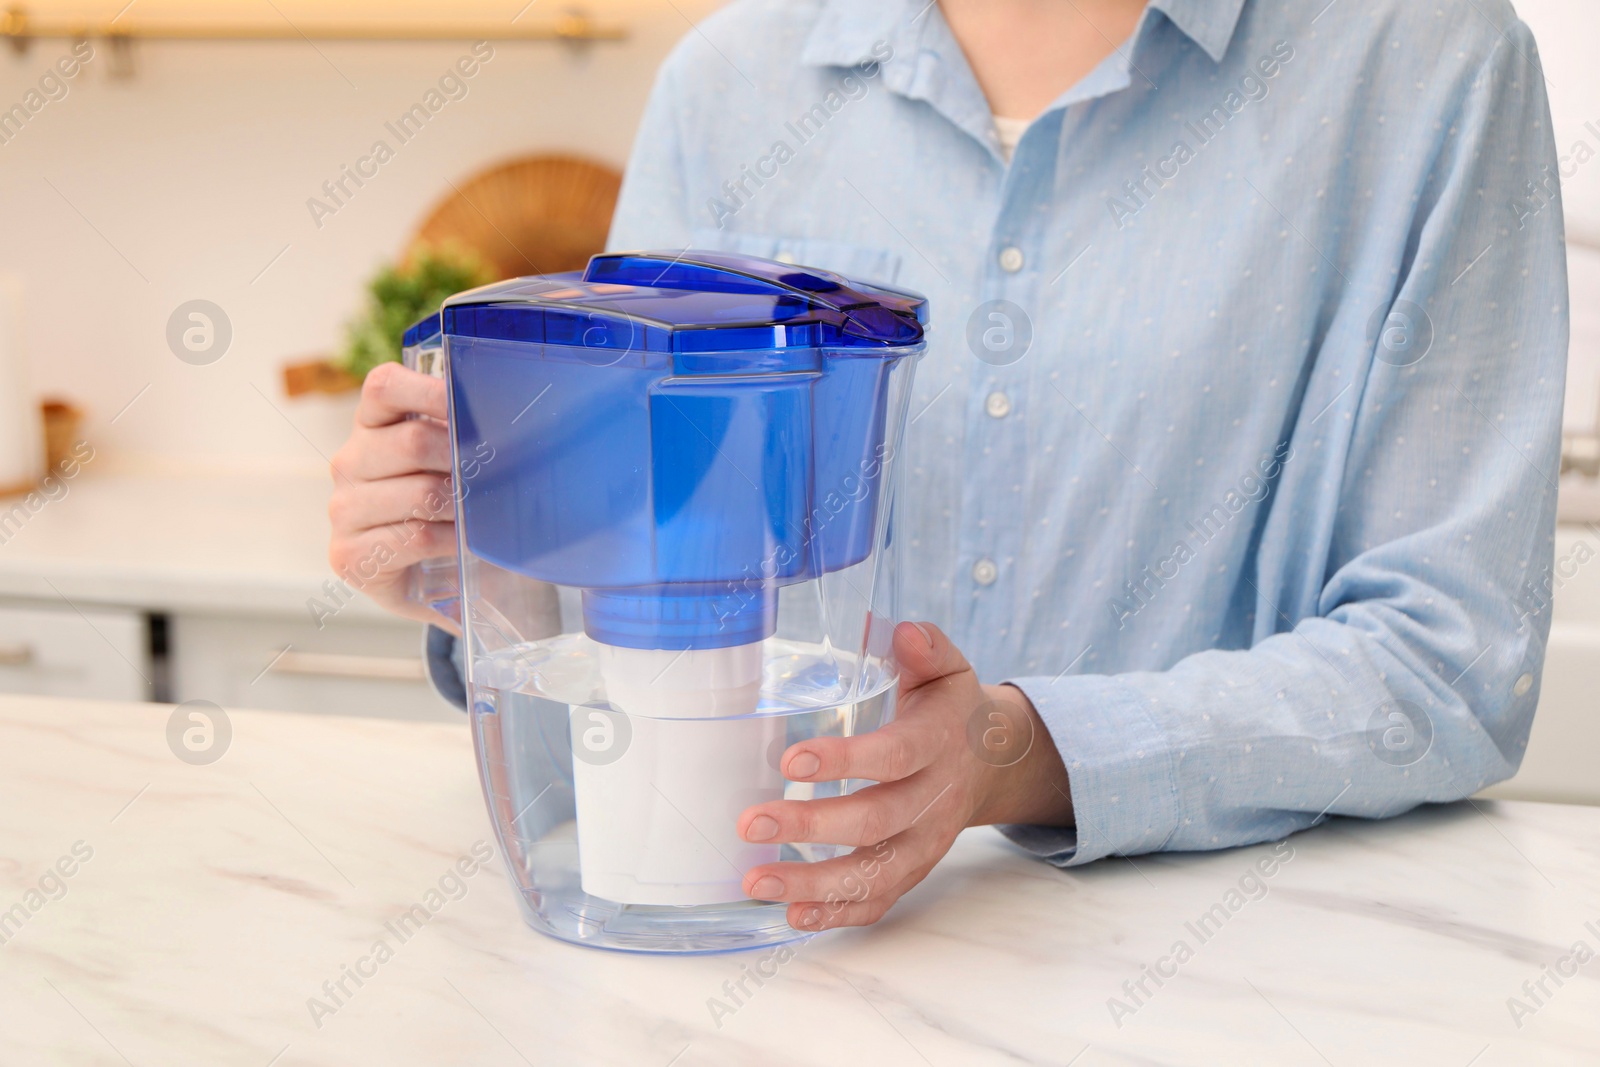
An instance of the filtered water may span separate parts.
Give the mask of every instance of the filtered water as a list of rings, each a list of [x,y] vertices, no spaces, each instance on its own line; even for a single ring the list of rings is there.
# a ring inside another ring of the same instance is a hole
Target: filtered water
[[[711,730],[738,737],[747,749],[747,766],[723,769],[735,779],[759,762],[763,776],[780,784],[783,799],[816,799],[850,793],[867,782],[794,783],[776,773],[783,751],[799,741],[822,736],[847,737],[869,732],[889,722],[894,709],[895,680],[877,657],[859,657],[825,646],[770,638],[764,645],[763,683],[754,714],[714,719],[652,719],[615,710],[605,701],[595,644],[580,634],[509,646],[472,663],[473,722],[488,802],[529,923],[568,941],[620,949],[671,952],[719,951],[777,943],[799,936],[785,921],[785,905],[743,900],[688,906],[621,904],[583,892],[578,811],[586,774],[621,758],[638,737],[674,737],[687,744]],[[735,882],[747,867],[771,860],[813,862],[845,854],[848,847],[807,844],[751,846],[732,839],[736,809],[715,816],[719,825],[697,826],[698,835]],[[673,802],[672,765],[653,764],[662,783],[651,782],[679,816],[689,806]]]

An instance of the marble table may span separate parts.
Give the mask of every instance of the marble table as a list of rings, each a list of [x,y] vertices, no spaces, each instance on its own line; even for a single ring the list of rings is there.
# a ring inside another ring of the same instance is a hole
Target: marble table
[[[556,1065],[1141,1064],[1595,1064],[1600,1056],[1600,882],[1600,809],[1499,801],[1430,808],[1384,824],[1336,819],[1279,847],[1110,861],[1062,872],[1023,857],[989,829],[966,833],[946,862],[876,929],[825,933],[782,954],[769,951],[688,959],[623,955],[564,946],[523,926],[496,855],[404,941],[391,924],[489,836],[465,726],[243,711],[231,713],[231,741],[219,761],[196,767],[173,756],[165,707],[0,697],[0,1063],[8,1065]],[[382,938],[394,953],[330,1012],[309,1005]]]

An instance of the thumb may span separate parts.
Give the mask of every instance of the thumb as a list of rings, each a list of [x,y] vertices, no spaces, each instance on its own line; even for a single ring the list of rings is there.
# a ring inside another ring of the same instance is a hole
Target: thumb
[[[944,678],[972,670],[962,653],[939,628],[930,623],[903,622],[897,626],[894,632],[893,648],[900,667],[900,687],[902,693]]]

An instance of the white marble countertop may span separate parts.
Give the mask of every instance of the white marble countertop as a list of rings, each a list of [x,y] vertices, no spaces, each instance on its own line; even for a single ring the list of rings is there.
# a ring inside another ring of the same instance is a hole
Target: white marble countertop
[[[307,598],[324,595],[322,585],[334,575],[327,561],[329,476],[322,470],[149,469],[111,466],[108,461],[92,464],[65,485],[65,494],[5,527],[0,553],[0,596],[123,606],[159,610],[305,616]],[[347,609],[353,618],[392,620],[367,599],[358,596]],[[24,498],[0,499],[0,512],[12,511]]]
[[[1600,1062],[1600,960],[1555,983],[1544,975],[1580,942],[1600,950],[1600,809],[1506,802],[1434,808],[1385,824],[1339,819],[1290,840],[1293,852],[1252,898],[1228,896],[1273,848],[1113,861],[1066,873],[1023,857],[990,830],[968,832],[944,865],[875,929],[827,933],[780,957],[770,951],[697,958],[639,957],[564,946],[524,927],[497,857],[403,944],[385,928],[489,833],[465,726],[234,711],[230,748],[211,766],[183,764],[167,748],[165,707],[0,697],[0,925],[0,1062],[9,1065],[426,1065],[997,1064],[1548,1064]],[[307,1001],[383,938],[395,954],[317,1026]],[[1124,988],[1149,966],[1173,973],[1135,1004]],[[1239,906],[1202,941],[1186,924],[1230,901]],[[1182,965],[1163,961],[1181,939],[1194,951]],[[58,863],[74,872],[30,896]],[[1548,993],[1537,1006],[1522,986],[1543,979]],[[1507,1000],[1515,995],[1533,1010],[1514,1021]],[[1137,1009],[1113,1021],[1110,997]],[[756,987],[747,968],[774,974]]]

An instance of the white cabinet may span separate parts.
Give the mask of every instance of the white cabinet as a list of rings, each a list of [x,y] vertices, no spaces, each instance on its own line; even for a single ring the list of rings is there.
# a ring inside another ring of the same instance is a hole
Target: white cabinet
[[[422,626],[395,618],[353,593],[334,598],[327,563],[329,482],[326,469],[244,472],[122,468],[97,465],[72,482],[70,494],[44,508],[4,545],[0,564],[0,691],[142,700],[160,695],[177,702],[200,698],[227,707],[461,721],[463,716],[434,693],[421,674]],[[145,619],[165,617],[165,657],[150,664]],[[337,610],[319,630],[312,604],[332,604]]]
[[[420,720],[463,721],[464,716],[435,693],[424,677],[421,651],[423,626],[413,622],[335,618],[319,629],[306,617],[255,617],[181,612],[170,617],[169,634],[173,699],[179,702],[201,698],[226,707],[259,708]]]
[[[251,616],[186,612],[168,616],[165,661],[152,656],[149,617],[139,609],[74,603],[0,601],[0,692],[126,701],[157,699],[159,679],[167,679],[166,697],[176,703],[200,698],[222,706],[437,721],[462,721],[463,715],[434,692],[425,677],[421,652],[423,626],[400,619],[338,618],[319,629],[305,617],[270,615]]]
[[[149,654],[146,621],[140,612],[125,609],[22,602],[0,605],[0,692],[127,701],[150,699],[154,674]]]

